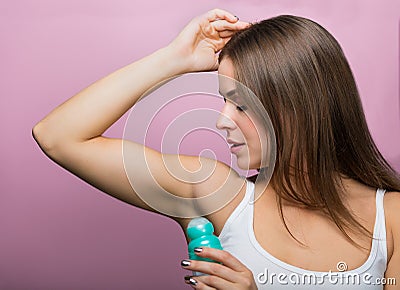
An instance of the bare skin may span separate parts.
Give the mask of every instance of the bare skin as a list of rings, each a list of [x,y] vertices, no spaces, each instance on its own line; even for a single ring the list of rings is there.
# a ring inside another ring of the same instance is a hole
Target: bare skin
[[[106,193],[130,204],[147,210],[154,211],[137,196],[126,176],[121,152],[122,140],[107,138],[101,135],[128,110],[133,106],[144,92],[165,79],[187,72],[218,70],[221,75],[233,76],[233,67],[227,60],[218,65],[216,53],[222,48],[236,31],[245,28],[248,24],[237,20],[231,13],[216,9],[192,20],[171,44],[138,61],[116,71],[85,89],[55,109],[33,128],[33,136],[45,153],[57,163],[85,181]],[[345,260],[350,269],[356,268],[366,260],[369,253],[351,245],[333,223],[316,212],[285,205],[285,212],[290,228],[297,238],[309,246],[304,247],[295,242],[285,230],[277,212],[274,190],[269,187],[255,205],[254,229],[257,239],[262,246],[273,255],[287,263],[310,270],[323,271],[332,270],[338,261]],[[216,169],[211,177],[201,182],[192,183],[199,178],[196,172],[200,165],[198,157],[179,156],[184,167],[189,170],[185,181],[174,179],[161,165],[164,158],[172,160],[178,156],[166,155],[129,141],[126,145],[130,155],[137,157],[137,163],[130,171],[143,187],[155,192],[162,189],[181,197],[190,198],[197,197],[201,193],[219,190],[227,191],[240,189],[239,194],[224,208],[207,216],[213,222],[217,235],[221,231],[228,217],[242,199],[245,193],[244,180],[222,163],[217,162]],[[209,273],[209,276],[197,277],[196,289],[257,289],[252,273],[237,259],[225,251],[205,249],[199,255],[221,261],[225,265],[193,261],[187,269]],[[385,212],[387,225],[388,263],[385,276],[400,279],[400,193],[387,193],[385,197]],[[217,121],[217,127],[227,131],[228,135],[246,143],[250,156],[238,154],[238,159],[249,161],[257,169],[258,143],[252,137],[253,127],[245,115],[231,102],[227,102],[222,112],[233,122],[223,118]],[[352,180],[345,180],[347,191],[346,201],[351,209],[359,216],[361,222],[369,229],[373,229],[375,214],[375,189],[369,188]],[[356,235],[355,240],[369,249],[372,241]],[[189,219],[172,217],[185,229]],[[202,158],[203,165],[214,164],[213,160]],[[156,186],[150,177],[150,172],[160,186]],[[338,242],[333,245],[329,242],[333,239]],[[142,170],[148,165],[151,171]],[[271,226],[265,229],[266,220]],[[388,286],[384,289],[394,289],[395,286]]]

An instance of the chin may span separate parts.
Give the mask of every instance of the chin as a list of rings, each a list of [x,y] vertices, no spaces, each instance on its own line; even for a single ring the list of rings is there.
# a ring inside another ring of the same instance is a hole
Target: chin
[[[248,162],[250,161],[246,158],[247,159],[241,158],[237,158],[237,166],[242,170],[258,170],[260,167],[260,163],[254,162],[256,163]]]

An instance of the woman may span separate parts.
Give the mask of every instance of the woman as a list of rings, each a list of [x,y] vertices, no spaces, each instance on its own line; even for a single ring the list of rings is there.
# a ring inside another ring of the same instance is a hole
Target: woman
[[[221,262],[215,263],[183,260],[182,265],[185,269],[207,273],[207,276],[185,277],[186,283],[197,289],[275,289],[289,285],[299,289],[319,288],[382,289],[384,282],[380,278],[400,278],[400,179],[379,153],[368,131],[354,80],[346,60],[339,46],[332,36],[316,23],[300,17],[280,16],[251,25],[240,21],[229,12],[216,9],[192,20],[172,43],[152,54],[113,73],[90,86],[58,107],[33,128],[33,136],[44,152],[57,163],[97,188],[132,205],[155,211],[138,197],[138,191],[156,192],[167,191],[179,197],[196,198],[207,192],[239,193],[224,207],[205,216],[212,221],[224,247],[224,251],[207,248],[197,249],[197,255]],[[166,155],[132,142],[124,141],[124,151],[136,161],[129,166],[129,175],[135,182],[132,187],[125,172],[121,150],[122,140],[106,138],[101,135],[131,107],[148,90],[160,82],[183,73],[216,70],[220,75],[235,79],[251,89],[260,100],[269,115],[276,134],[277,153],[275,169],[269,184],[262,178],[264,172],[262,135],[268,133],[246,114],[246,104],[238,104],[228,97],[216,127],[226,131],[228,140],[240,166],[260,170],[258,184],[245,180],[224,164],[205,158],[182,156]],[[165,167],[157,164],[168,164],[173,167],[184,166],[184,178],[174,178]],[[171,217],[185,229],[190,219],[182,217]],[[214,168],[209,178],[202,178],[201,168]],[[387,290],[397,286],[386,285]],[[339,276],[347,273],[353,276]]]

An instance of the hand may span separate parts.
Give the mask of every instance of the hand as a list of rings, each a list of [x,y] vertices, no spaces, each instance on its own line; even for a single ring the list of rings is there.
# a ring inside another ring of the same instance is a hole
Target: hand
[[[168,47],[173,50],[178,61],[183,61],[184,72],[207,71],[218,69],[218,57],[217,53],[221,50],[230,39],[234,33],[249,26],[249,23],[238,21],[238,18],[225,10],[215,9],[193,19],[180,33]]]
[[[183,268],[188,270],[201,272],[209,275],[199,276],[185,276],[185,282],[191,285],[195,289],[205,289],[232,290],[236,289],[245,290],[256,290],[257,288],[252,272],[237,259],[228,252],[226,251],[215,249],[207,247],[203,247],[201,252],[196,252],[197,256],[204,257],[223,263],[224,264],[193,260],[183,260],[191,262],[189,266],[184,266],[185,262],[182,261]]]

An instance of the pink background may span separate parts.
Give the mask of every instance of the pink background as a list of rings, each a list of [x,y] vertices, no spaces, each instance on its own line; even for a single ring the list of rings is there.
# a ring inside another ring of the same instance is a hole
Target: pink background
[[[354,71],[372,134],[383,155],[399,170],[400,166],[399,73],[399,26],[400,2],[395,0],[379,1],[354,0],[252,1],[192,1],[72,0],[64,1],[45,0],[3,1],[0,5],[1,56],[0,71],[0,122],[2,137],[0,158],[0,289],[190,289],[183,282],[184,272],[178,263],[186,256],[186,245],[183,234],[175,223],[167,218],[136,209],[103,194],[62,169],[45,157],[31,137],[31,127],[54,107],[102,76],[167,44],[191,18],[212,8],[219,7],[231,11],[243,20],[254,21],[280,14],[293,14],[311,18],[326,27],[340,42]],[[108,136],[121,137],[126,116],[107,132]]]

